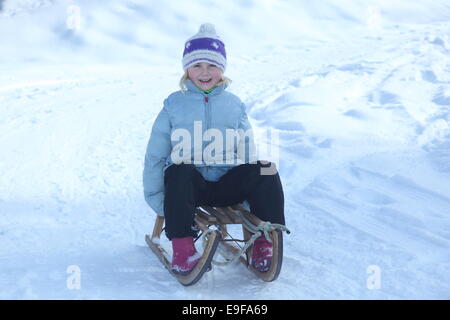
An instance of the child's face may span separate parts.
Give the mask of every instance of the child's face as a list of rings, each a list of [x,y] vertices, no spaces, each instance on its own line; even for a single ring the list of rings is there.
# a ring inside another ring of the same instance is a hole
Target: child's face
[[[222,70],[218,67],[216,65],[204,62],[200,62],[192,66],[187,69],[189,78],[196,86],[203,90],[208,90],[215,87],[221,79],[222,75]]]

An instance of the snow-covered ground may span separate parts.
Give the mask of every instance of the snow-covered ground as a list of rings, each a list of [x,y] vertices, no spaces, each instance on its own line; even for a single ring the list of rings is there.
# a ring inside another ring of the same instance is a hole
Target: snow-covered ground
[[[29,0],[5,0],[0,15],[0,299],[450,299],[450,6],[447,1],[234,1],[162,2],[138,0],[107,1]],[[285,252],[282,272],[277,282],[261,282],[241,265],[214,268],[196,286],[184,288],[173,279],[144,243],[144,235],[152,230],[155,215],[143,200],[142,183],[143,157],[152,124],[166,96],[178,89],[183,41],[196,32],[201,22],[213,22],[227,45],[229,67],[226,74],[234,81],[229,90],[243,98],[256,133],[269,129],[279,132],[280,154],[279,170],[284,187],[287,225],[293,233],[285,236]]]

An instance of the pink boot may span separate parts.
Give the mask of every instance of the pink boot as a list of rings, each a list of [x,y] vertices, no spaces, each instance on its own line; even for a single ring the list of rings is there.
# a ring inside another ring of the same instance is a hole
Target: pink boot
[[[260,236],[260,237],[256,239],[253,245],[252,258],[252,266],[257,270],[261,272],[267,272],[270,268],[272,260],[273,252],[273,246],[264,236]]]
[[[172,269],[174,273],[182,275],[186,275],[190,273],[195,267],[200,260],[201,256],[196,250],[194,244],[194,240],[192,236],[180,238],[173,238],[172,241],[173,254],[172,261]]]

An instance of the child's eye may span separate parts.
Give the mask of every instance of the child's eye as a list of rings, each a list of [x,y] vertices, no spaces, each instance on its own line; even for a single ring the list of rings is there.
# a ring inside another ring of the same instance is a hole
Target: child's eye
[[[218,67],[216,65],[212,64],[208,65],[211,67]]]

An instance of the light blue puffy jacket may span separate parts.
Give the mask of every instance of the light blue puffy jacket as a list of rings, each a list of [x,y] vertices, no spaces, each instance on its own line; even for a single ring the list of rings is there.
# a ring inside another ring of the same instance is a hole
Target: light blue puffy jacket
[[[144,194],[147,204],[160,216],[164,216],[164,172],[171,165],[181,163],[180,158],[186,163],[192,163],[207,181],[216,181],[234,166],[244,163],[257,160],[257,155],[252,135],[239,136],[227,149],[225,129],[241,129],[248,132],[251,128],[246,112],[245,106],[237,96],[225,90],[227,86],[223,85],[216,87],[211,93],[206,94],[191,81],[186,79],[185,84],[188,90],[174,92],[164,100],[164,106],[158,115],[153,125],[146,152],[143,176]],[[220,157],[224,161],[214,161],[218,155],[212,152],[209,158],[207,152],[203,152],[209,143],[216,142],[215,137],[208,141],[204,134],[207,129],[211,132],[220,133],[223,138],[223,151]],[[194,127],[196,136],[200,138],[200,149],[198,142],[192,143],[191,153],[180,152],[180,137],[176,138],[178,132],[189,134],[192,139],[194,135]],[[173,153],[181,156],[174,157]],[[201,137],[199,129],[201,124]],[[198,121],[194,126],[194,121]]]

